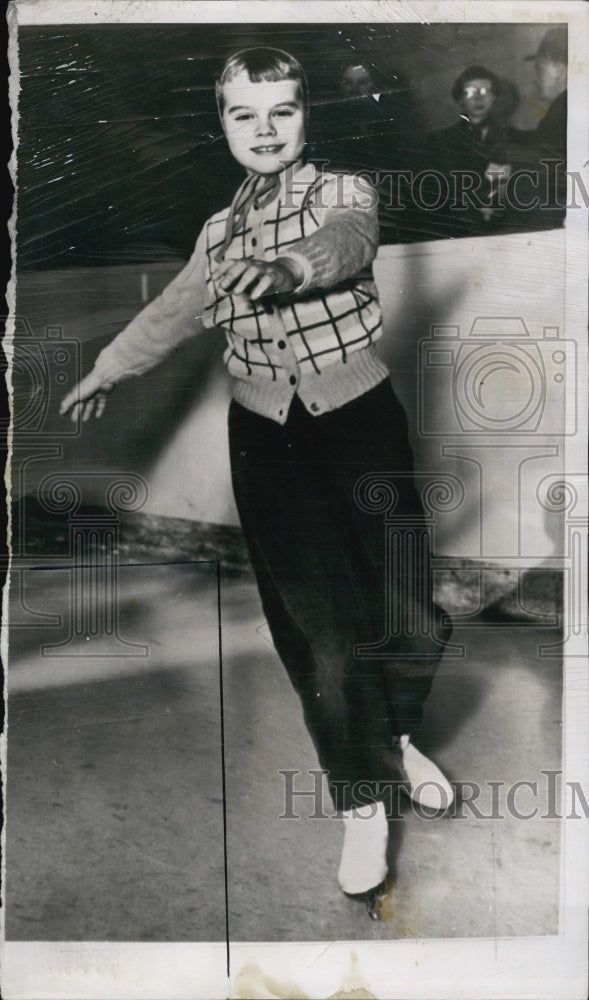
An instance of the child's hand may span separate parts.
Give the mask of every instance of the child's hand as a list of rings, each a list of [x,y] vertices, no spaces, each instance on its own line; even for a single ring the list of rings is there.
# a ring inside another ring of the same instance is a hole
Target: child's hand
[[[295,260],[281,258],[271,262],[253,259],[237,260],[227,260],[222,263],[214,276],[220,285],[221,290],[229,294],[246,294],[253,302],[265,295],[289,292],[296,288],[303,281],[303,274]]]
[[[65,396],[60,405],[60,415],[65,415],[71,408],[71,421],[76,422],[80,415],[83,422],[88,421],[94,412],[95,418],[100,418],[105,408],[107,396],[114,388],[114,384],[102,380],[99,375],[92,371],[83,379]]]

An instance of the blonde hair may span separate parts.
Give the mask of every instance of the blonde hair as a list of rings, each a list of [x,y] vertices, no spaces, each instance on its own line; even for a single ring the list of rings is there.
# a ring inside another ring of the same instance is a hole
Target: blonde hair
[[[245,72],[252,83],[267,82],[278,82],[284,80],[292,80],[298,82],[303,105],[308,108],[308,89],[306,77],[303,68],[296,58],[283,50],[269,47],[255,47],[242,50],[229,57],[226,61],[222,71],[215,85],[215,90],[219,115],[223,113],[223,87]]]

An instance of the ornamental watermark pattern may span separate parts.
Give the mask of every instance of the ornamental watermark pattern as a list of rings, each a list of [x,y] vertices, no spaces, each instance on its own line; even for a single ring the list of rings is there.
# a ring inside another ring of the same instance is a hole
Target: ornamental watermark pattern
[[[58,412],[62,397],[82,376],[82,342],[65,337],[62,325],[45,326],[42,335],[36,336],[28,318],[20,316],[12,321],[11,336],[5,339],[4,348],[8,363],[12,403],[10,430],[11,459],[10,468],[12,492],[10,602],[7,624],[12,629],[55,629],[60,637],[54,642],[40,642],[38,655],[51,658],[148,657],[148,645],[127,640],[120,634],[120,564],[119,543],[120,515],[142,510],[150,494],[145,479],[137,473],[84,469],[65,460],[68,444],[83,434],[83,419],[63,419]],[[31,577],[46,568],[67,573],[67,596],[62,603],[65,610],[55,614],[30,605]],[[58,555],[39,554],[40,534],[48,531],[44,517],[58,526]],[[48,464],[60,470],[46,474]]]

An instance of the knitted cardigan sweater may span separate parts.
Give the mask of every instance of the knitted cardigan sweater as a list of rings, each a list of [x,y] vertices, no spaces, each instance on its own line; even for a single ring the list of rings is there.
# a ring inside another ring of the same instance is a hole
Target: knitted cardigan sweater
[[[189,262],[161,294],[142,310],[99,356],[95,368],[103,380],[113,382],[151,369],[184,340],[207,327],[223,327],[226,337],[225,362],[233,381],[233,397],[249,409],[284,424],[293,395],[297,392],[306,408],[315,415],[338,408],[375,386],[388,375],[373,349],[382,332],[381,313],[371,267],[378,245],[377,196],[362,177],[321,172],[310,164],[283,170],[276,196],[266,206],[255,203],[227,241],[228,208],[216,214],[205,224]],[[224,294],[216,282],[215,269],[220,249],[225,245],[224,259],[254,258],[268,260],[287,257],[297,260],[304,276],[301,285],[289,295],[267,296],[253,304],[246,296]]]

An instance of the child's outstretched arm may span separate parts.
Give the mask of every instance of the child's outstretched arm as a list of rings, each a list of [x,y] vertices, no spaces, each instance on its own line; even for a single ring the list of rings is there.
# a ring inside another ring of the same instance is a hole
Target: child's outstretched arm
[[[86,421],[93,415],[100,418],[104,410],[107,396],[115,384],[130,376],[141,374],[153,368],[184,340],[205,329],[200,318],[206,301],[206,275],[205,238],[203,230],[197,241],[195,249],[188,263],[163,291],[136,316],[98,356],[93,370],[63,398],[59,411],[64,416],[69,410],[74,421],[82,414],[82,420]]]
[[[311,235],[292,244],[284,254],[271,261],[250,258],[238,260],[225,260],[217,268],[215,276],[221,291],[227,294],[245,294],[250,300],[255,301],[266,295],[301,292],[315,288],[330,288],[358,275],[370,266],[378,250],[379,228],[377,209],[378,198],[375,190],[366,178],[356,175],[330,174],[322,178],[315,192],[312,210],[321,223],[321,228]]]
[[[317,231],[293,244],[279,261],[287,261],[299,265],[302,281],[297,291],[316,288],[329,288],[356,276],[370,266],[376,255],[379,243],[378,196],[373,186],[364,176],[347,174],[328,174],[321,177],[309,207],[321,225]]]
[[[94,369],[74,387],[62,400],[59,411],[62,417],[71,411],[71,420],[76,422],[80,416],[83,422],[88,421],[93,414],[97,418],[101,417],[106,405],[107,395],[114,389],[114,384],[104,380]]]

